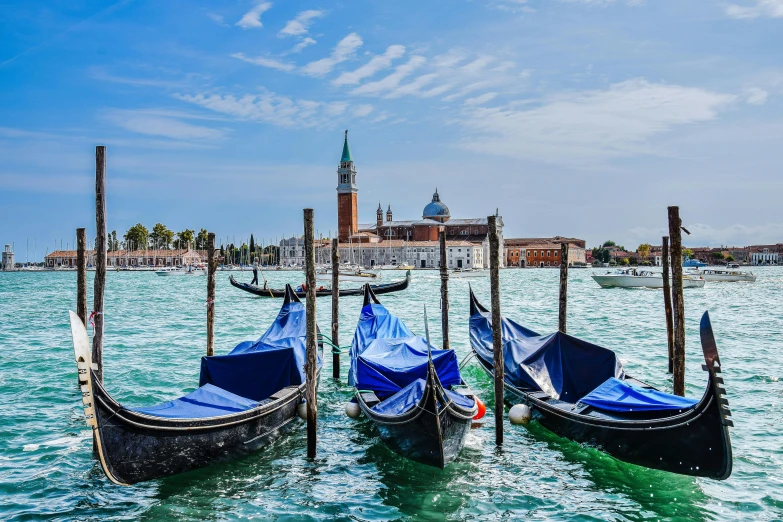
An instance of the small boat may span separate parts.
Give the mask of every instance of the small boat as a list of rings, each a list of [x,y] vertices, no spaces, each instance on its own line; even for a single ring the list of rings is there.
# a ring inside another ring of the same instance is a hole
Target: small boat
[[[394,268],[397,270],[412,270],[416,268],[412,265],[404,264],[400,264],[402,265],[398,265]]]
[[[406,458],[442,469],[457,457],[463,446],[478,407],[474,394],[461,378],[456,353],[452,350],[438,350],[431,347],[428,339],[413,334],[401,320],[390,313],[378,300],[369,285],[365,285],[364,304],[350,350],[349,384],[355,387],[355,398],[364,414],[374,423],[384,443],[395,452]]]
[[[464,278],[485,277],[489,276],[489,270],[475,269],[458,269],[460,268],[449,271],[449,278]]]
[[[303,401],[305,391],[306,331],[305,308],[288,285],[286,298],[274,323],[258,340],[240,343],[229,354],[202,358],[199,388],[180,398],[153,406],[127,407],[115,401],[96,377],[91,359],[91,347],[85,326],[75,313],[70,312],[71,329],[87,425],[92,427],[100,464],[109,480],[120,485],[127,485],[177,474],[206,466],[220,460],[247,454],[269,444],[297,424],[297,406]]]
[[[378,278],[378,274],[356,270],[347,271],[345,270],[340,270],[339,275],[339,280],[345,282],[367,282]],[[316,279],[322,281],[332,281],[332,269],[325,269],[316,272]]]
[[[539,423],[561,436],[596,447],[625,462],[681,474],[725,480],[732,472],[732,451],[728,429],[732,424],[723,386],[722,369],[708,313],[704,312],[700,327],[702,349],[706,363],[703,368],[708,374],[706,390],[700,400],[666,394],[626,374],[616,354],[610,350],[560,332],[548,335],[540,335],[508,319],[502,318],[503,344],[505,363],[505,398],[512,404],[521,402],[531,406]],[[481,367],[491,377],[494,372],[491,315],[470,292],[470,337],[472,349]]]
[[[168,276],[191,275],[205,275],[206,273],[204,269],[200,269],[192,266],[186,267],[168,267],[156,270],[155,274],[159,276]]]
[[[618,269],[613,272],[608,272],[605,274],[592,274],[593,279],[603,288],[619,287],[628,288],[663,288],[663,280],[662,273],[645,270],[629,269]],[[704,286],[705,282],[698,274],[691,275],[683,274],[683,288],[700,288]]]
[[[232,285],[237,288],[261,297],[270,297],[277,298],[284,297],[286,293],[286,289],[276,289],[239,282],[231,275],[229,279]],[[410,283],[411,277],[410,271],[407,271],[405,279],[389,283],[373,285],[369,285],[373,292],[377,295],[401,291],[407,289]],[[364,295],[364,287],[348,288],[339,290],[339,297]],[[316,297],[332,296],[332,292],[331,288],[319,287],[316,291]],[[306,297],[306,291],[298,289],[294,291],[297,296],[301,298]]]
[[[698,272],[701,277],[706,281],[731,282],[756,282],[756,275],[749,271],[743,271],[728,269],[703,269]]]
[[[708,266],[708,264],[700,261],[694,258],[690,258],[686,260],[685,260],[682,265],[685,268],[689,268],[696,267],[696,268]]]

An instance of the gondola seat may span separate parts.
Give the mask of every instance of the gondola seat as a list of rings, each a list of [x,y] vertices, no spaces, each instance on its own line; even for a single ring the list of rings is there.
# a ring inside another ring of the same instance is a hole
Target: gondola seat
[[[699,401],[696,400],[666,393],[653,389],[645,389],[630,384],[628,380],[622,381],[615,378],[610,378],[579,401],[580,404],[588,405],[599,410],[614,412],[635,412],[650,411],[683,410],[691,407]]]

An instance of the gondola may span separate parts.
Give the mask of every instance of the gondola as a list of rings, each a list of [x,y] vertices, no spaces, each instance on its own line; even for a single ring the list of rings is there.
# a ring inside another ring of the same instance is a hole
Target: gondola
[[[258,340],[240,343],[229,354],[202,358],[199,388],[181,398],[149,407],[125,407],[113,399],[95,375],[86,328],[78,316],[70,311],[72,336],[87,424],[92,427],[98,458],[107,477],[116,484],[127,485],[185,472],[208,465],[216,461],[249,453],[269,444],[298,423],[297,407],[303,400],[305,392],[306,309],[288,285],[285,301],[274,323]]]
[[[538,422],[559,435],[600,449],[623,461],[651,468],[687,475],[723,480],[730,476],[732,469],[732,453],[728,427],[733,426],[723,384],[720,361],[708,313],[704,313],[700,325],[701,343],[706,364],[702,368],[708,373],[707,388],[699,401],[660,392],[648,384],[627,376],[615,352],[562,333],[542,336],[508,319],[502,321],[506,400],[510,403],[525,403],[531,407]],[[472,349],[480,365],[489,375],[493,375],[493,339],[490,314],[470,292],[470,337]]]
[[[474,394],[461,378],[455,351],[432,349],[429,340],[413,334],[402,321],[390,313],[380,303],[369,285],[365,285],[364,302],[359,322],[350,348],[351,364],[348,383],[355,387],[355,398],[364,414],[374,423],[387,446],[403,457],[441,469],[456,458],[460,452],[478,409]]]
[[[281,289],[273,289],[236,281],[231,274],[230,279],[231,284],[235,287],[261,297],[268,297],[279,298],[285,296],[285,290]],[[375,285],[371,285],[373,292],[377,295],[395,292],[405,290],[409,285],[411,277],[410,271],[407,271],[405,279],[399,281],[388,283]],[[362,287],[342,289],[338,292],[340,297],[349,296],[358,296],[364,294],[363,285]],[[333,291],[330,288],[316,289],[316,297],[331,296]],[[306,291],[295,291],[296,295],[301,298],[306,297]]]

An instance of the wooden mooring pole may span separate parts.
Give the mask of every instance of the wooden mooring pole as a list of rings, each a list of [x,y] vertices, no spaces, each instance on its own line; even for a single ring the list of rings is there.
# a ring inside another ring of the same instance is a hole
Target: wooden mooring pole
[[[307,420],[307,458],[316,458],[317,426],[317,420],[316,367],[317,363],[316,352],[316,287],[314,239],[313,209],[304,209],[304,230],[306,277],[306,373],[306,391],[305,395]]]
[[[500,261],[499,256],[499,240],[497,227],[496,216],[488,216],[491,297],[494,363],[495,423],[496,444],[500,446],[503,442],[504,391],[504,355],[502,349],[502,329],[500,303],[499,272]]]
[[[103,378],[103,364],[102,360],[103,348],[104,320],[104,292],[106,276],[107,248],[106,203],[106,146],[96,146],[96,177],[95,181],[96,209],[96,236],[95,253],[96,271],[94,281],[94,303],[91,315],[94,319],[94,333],[91,358],[93,363],[98,367],[95,371],[96,378],[102,382]]]
[[[333,238],[332,243],[331,261],[332,267],[332,318],[331,331],[332,343],[334,346],[332,351],[333,355],[332,361],[333,371],[333,379],[340,379],[340,364],[339,341],[339,269],[340,265],[339,242],[339,238]]]
[[[670,280],[670,261],[669,236],[662,236],[662,269],[664,301],[666,320],[668,355],[668,373],[673,373],[674,345],[674,331],[672,312],[672,298]]]
[[[449,328],[449,305],[448,284],[449,274],[448,276],[446,241],[445,227],[440,227],[439,234],[440,271],[441,287],[441,303],[442,325],[443,349],[450,349]]]
[[[568,259],[569,245],[565,242],[561,244],[560,282],[559,291],[559,305],[558,328],[561,333],[566,333],[567,313],[567,292],[568,270]]]
[[[86,228],[76,228],[77,240],[77,313],[83,324],[87,325],[87,265],[86,242]]]
[[[207,341],[206,352],[207,356],[214,356],[214,324],[215,302],[216,280],[215,275],[218,262],[215,251],[215,234],[211,232],[208,235],[208,246],[207,244],[208,258],[207,289],[207,299],[206,303],[207,309],[206,315],[207,323]]]
[[[679,214],[679,206],[668,207],[669,230],[671,245],[672,293],[674,327],[673,372],[673,394],[681,396],[685,396],[685,386],[684,382],[685,370],[685,335],[684,312],[682,256],[681,228],[682,224]]]

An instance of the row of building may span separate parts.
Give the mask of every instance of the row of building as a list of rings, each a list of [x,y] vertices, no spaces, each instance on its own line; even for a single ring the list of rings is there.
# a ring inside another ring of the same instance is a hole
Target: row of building
[[[693,253],[692,258],[705,263],[712,264],[729,260],[737,263],[758,266],[778,265],[783,263],[783,242],[772,245],[754,245],[743,247],[685,247]],[[629,252],[616,247],[606,247],[612,260],[618,263],[627,262],[635,264],[649,263],[656,266],[662,266],[662,245],[652,245],[647,256],[643,256],[638,252]],[[587,262],[591,263],[595,261],[592,257],[591,252],[586,253]]]

